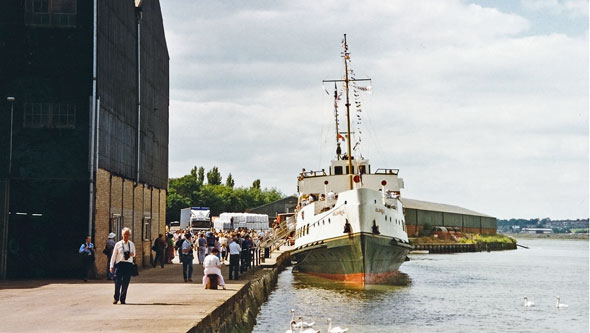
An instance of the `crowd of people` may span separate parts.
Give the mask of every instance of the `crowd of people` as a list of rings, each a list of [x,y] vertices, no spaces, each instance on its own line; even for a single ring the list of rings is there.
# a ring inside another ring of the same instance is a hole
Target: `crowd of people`
[[[270,232],[241,229],[225,231],[217,231],[213,230],[199,232],[194,235],[188,230],[179,230],[173,233],[169,233],[167,237],[173,240],[173,247],[169,245],[168,249],[173,249],[166,252],[168,255],[167,259],[170,263],[175,255],[175,250],[179,257],[179,261],[183,264],[183,277],[185,282],[192,282],[192,277],[193,263],[196,253],[197,264],[204,265],[205,271],[209,268],[216,272],[215,267],[228,263],[230,267],[229,280],[238,279],[240,274],[252,267],[252,249],[259,248],[261,243],[265,238],[270,236]],[[213,254],[217,257],[218,261],[207,260],[207,256]],[[220,281],[224,281],[219,270]]]
[[[257,231],[240,228],[236,230],[217,231],[213,229],[191,233],[191,230],[179,230],[158,235],[151,248],[156,253],[151,263],[154,268],[159,264],[163,269],[165,264],[171,264],[177,255],[183,267],[182,271],[184,282],[192,282],[193,267],[195,263],[203,266],[204,270],[202,284],[206,286],[208,276],[217,275],[217,284],[225,290],[225,281],[221,271],[222,265],[229,265],[229,280],[238,280],[239,276],[252,267],[254,249],[260,248],[262,242],[272,236],[272,230],[255,232]],[[131,232],[130,228],[124,228],[121,234],[122,238],[119,242],[115,242],[116,234],[110,233],[103,252],[107,257],[107,279],[115,282],[114,304],[120,303],[125,304],[129,283],[136,267],[134,261],[136,253],[134,244],[130,239]],[[84,262],[84,281],[86,281],[91,273],[91,267],[94,266],[95,249],[89,235],[79,250]]]

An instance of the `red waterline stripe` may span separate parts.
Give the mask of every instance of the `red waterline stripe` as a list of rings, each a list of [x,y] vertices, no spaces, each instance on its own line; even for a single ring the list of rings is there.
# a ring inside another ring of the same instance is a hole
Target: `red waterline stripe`
[[[325,273],[305,272],[307,274],[324,278],[333,280],[342,281],[346,283],[362,285],[367,284],[377,284],[382,282],[391,280],[397,273],[397,271],[393,272],[377,273],[367,273],[335,274]]]

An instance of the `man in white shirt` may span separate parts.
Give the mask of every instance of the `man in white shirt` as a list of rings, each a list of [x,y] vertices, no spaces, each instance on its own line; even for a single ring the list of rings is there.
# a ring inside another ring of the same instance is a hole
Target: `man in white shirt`
[[[123,228],[122,233],[123,239],[115,244],[110,263],[110,269],[111,273],[114,273],[115,287],[115,291],[113,304],[115,304],[119,301],[123,304],[125,304],[128,287],[132,273],[133,263],[133,259],[136,254],[134,244],[131,240],[129,240],[131,232],[129,228]]]
[[[191,240],[191,234],[187,232],[185,235],[185,239],[182,245],[182,252],[181,261],[183,265],[183,274],[184,282],[192,282],[193,264],[194,257],[193,252],[193,248],[194,248],[193,244]]]
[[[209,274],[218,274],[218,283],[224,290],[226,289],[223,277],[220,269],[221,265],[220,261],[217,255],[219,252],[217,248],[213,248],[210,254],[205,257],[203,264],[204,268],[203,285],[206,286],[207,279]]]
[[[241,248],[238,242],[237,237],[235,235],[229,245],[230,260],[229,275],[229,279],[232,280],[235,278],[237,280],[239,277],[239,267]]]

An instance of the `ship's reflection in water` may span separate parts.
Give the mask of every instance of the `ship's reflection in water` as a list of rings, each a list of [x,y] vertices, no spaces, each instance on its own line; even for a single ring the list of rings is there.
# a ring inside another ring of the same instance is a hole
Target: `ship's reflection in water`
[[[331,318],[334,325],[349,328],[349,332],[563,332],[589,332],[588,275],[589,241],[547,240],[538,239],[518,241],[531,249],[525,250],[474,253],[414,255],[411,261],[403,264],[399,275],[393,283],[385,285],[368,285],[361,288],[354,285],[320,278],[307,274],[294,272],[289,268],[279,274],[277,286],[260,310],[254,332],[286,332],[292,317],[291,309],[295,309],[295,317],[302,316],[305,322],[315,321],[314,329],[327,332],[327,318]],[[555,309],[555,295],[560,295],[562,301],[570,306],[566,309]],[[523,295],[535,302],[535,307],[527,308],[523,306]]]
[[[397,272],[395,276],[390,279],[386,284],[372,285],[362,285],[349,283],[341,281],[336,281],[319,277],[305,273],[293,272],[293,286],[296,290],[310,288],[317,288],[329,291],[344,293],[349,292],[350,296],[367,294],[366,295],[385,293],[383,292],[395,292],[411,284],[411,279],[408,274],[401,272]]]
[[[306,322],[315,321],[314,329],[320,329],[323,333],[328,327],[327,318],[333,318],[334,325],[350,328],[350,331],[358,332],[360,327],[367,327],[366,323],[371,321],[372,332],[391,332],[390,328],[385,329],[391,324],[390,316],[399,316],[398,312],[403,313],[404,292],[411,284],[411,278],[406,274],[401,272],[388,284],[364,286],[326,279],[299,272],[292,272],[292,268],[287,268],[279,277],[278,285],[261,309],[254,332],[282,332],[289,329],[289,322],[292,316],[290,310],[295,309],[295,318],[301,315]]]

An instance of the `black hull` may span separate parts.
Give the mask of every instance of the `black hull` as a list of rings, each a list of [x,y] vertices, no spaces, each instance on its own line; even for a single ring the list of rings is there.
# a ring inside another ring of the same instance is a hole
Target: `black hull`
[[[325,240],[294,251],[291,255],[297,263],[297,269],[302,272],[331,279],[360,284],[379,284],[389,282],[396,274],[400,266],[406,259],[407,255],[411,249],[411,245],[400,242],[390,237],[366,233],[358,233]]]

